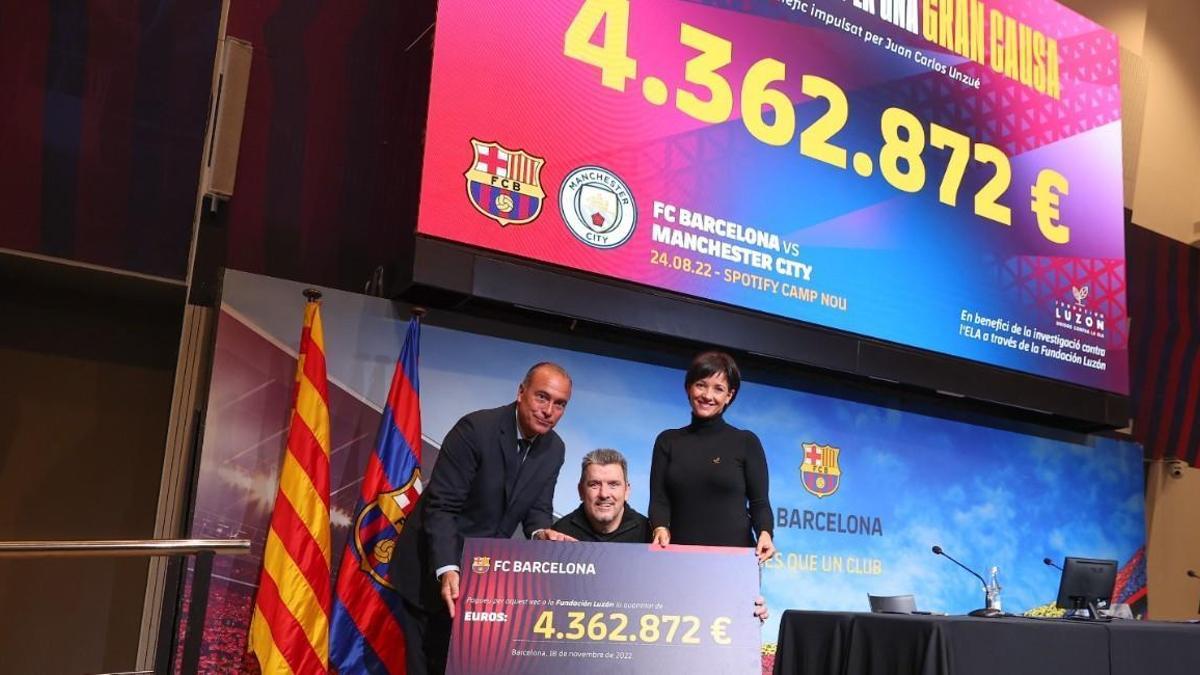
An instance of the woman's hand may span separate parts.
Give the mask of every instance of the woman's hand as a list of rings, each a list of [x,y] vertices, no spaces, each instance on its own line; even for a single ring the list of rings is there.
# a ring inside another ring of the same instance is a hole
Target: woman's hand
[[[660,526],[653,531],[653,536],[652,543],[662,547],[665,547],[670,544],[670,533],[668,527]]]
[[[772,535],[768,532],[760,532],[757,539],[756,552],[759,563],[762,564],[770,560],[776,554],[776,548],[773,543]]]
[[[754,616],[763,624],[769,617],[769,611],[764,597],[760,595],[756,597],[754,605]]]

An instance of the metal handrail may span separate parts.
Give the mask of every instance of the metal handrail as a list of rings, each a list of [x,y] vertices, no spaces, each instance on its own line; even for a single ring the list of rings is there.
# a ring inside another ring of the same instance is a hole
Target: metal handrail
[[[0,541],[0,558],[55,557],[143,557],[189,555],[207,552],[238,555],[249,553],[251,540],[243,539],[156,539],[152,540],[87,540],[65,541]]]
[[[246,539],[215,540],[211,539],[153,539],[147,540],[12,541],[0,543],[0,558],[118,557],[195,556],[189,610],[189,618],[184,638],[180,672],[184,675],[195,675],[198,671],[200,647],[203,636],[209,590],[214,558],[216,554],[230,554],[237,555],[249,553],[252,542]],[[173,656],[164,653],[174,636],[174,631],[170,631],[167,639],[160,635],[160,656],[173,662]]]

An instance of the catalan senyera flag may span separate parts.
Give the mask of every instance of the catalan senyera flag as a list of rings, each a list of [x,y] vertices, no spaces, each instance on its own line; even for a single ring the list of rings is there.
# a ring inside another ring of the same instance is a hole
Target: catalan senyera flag
[[[401,354],[397,362],[373,452],[368,461],[351,531],[338,573],[331,639],[331,661],[341,675],[406,673],[404,636],[396,617],[397,607],[402,600],[388,579],[387,570],[396,540],[423,489],[420,472],[421,438],[418,369],[420,322],[414,317],[410,322]]]
[[[279,479],[279,485],[266,542],[249,637],[249,650],[255,654],[264,675],[290,673],[305,675],[329,672],[329,621],[331,602],[330,463],[330,423],[324,342],[318,302],[311,296],[306,306],[297,367],[293,411]]]

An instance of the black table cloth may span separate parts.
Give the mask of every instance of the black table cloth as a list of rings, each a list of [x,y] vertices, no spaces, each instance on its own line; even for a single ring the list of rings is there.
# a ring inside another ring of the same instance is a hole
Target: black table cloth
[[[1090,623],[1057,619],[946,617],[910,615],[792,611],[786,611],[782,617],[774,673],[780,675],[1025,675],[1076,673],[1102,675],[1200,675],[1200,625],[1153,622],[1116,621],[1109,623]]]

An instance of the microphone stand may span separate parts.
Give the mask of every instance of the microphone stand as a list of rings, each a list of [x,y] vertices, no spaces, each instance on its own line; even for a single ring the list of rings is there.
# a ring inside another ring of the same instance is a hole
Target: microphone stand
[[[980,581],[985,594],[985,606],[981,608],[969,612],[968,616],[979,617],[986,617],[990,618],[1002,616],[1003,612],[989,606],[987,595],[987,590],[988,586],[983,577],[954,558],[945,553],[941,546],[935,545],[931,549],[934,554],[945,557],[974,576]]]
[[[1195,570],[1189,569],[1187,571],[1187,576],[1192,577],[1190,578],[1200,579],[1200,575]],[[1198,604],[1197,613],[1200,614],[1200,604]]]

